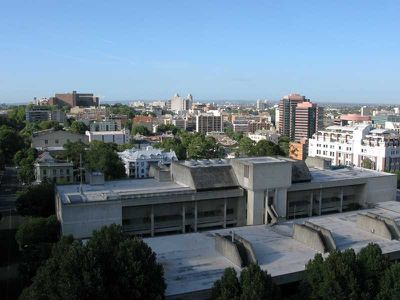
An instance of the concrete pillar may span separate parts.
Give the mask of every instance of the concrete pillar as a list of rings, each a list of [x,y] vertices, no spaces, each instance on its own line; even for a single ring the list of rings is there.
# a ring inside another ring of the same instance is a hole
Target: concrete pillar
[[[264,224],[268,224],[268,189],[267,189],[265,197],[264,206]]]
[[[322,189],[320,189],[319,194],[319,215],[323,214],[322,213]]]
[[[248,190],[247,197],[247,225],[259,225],[263,224],[263,215],[264,195],[264,191],[256,191]]]
[[[313,191],[311,191],[310,194],[310,204],[309,213],[309,217],[312,217],[313,209]]]
[[[227,214],[227,200],[225,197],[224,201],[223,216],[223,228],[226,228]]]
[[[339,212],[343,212],[343,196],[344,192],[343,191],[343,186],[340,191],[340,203]]]
[[[275,190],[274,209],[275,207],[276,212],[278,215],[278,217],[283,217],[284,219],[287,215],[287,189],[285,188],[280,188]]]
[[[185,224],[186,226],[185,222],[186,224],[185,219],[185,205],[183,202],[182,207],[182,233],[185,233]]]
[[[198,215],[197,209],[198,211],[197,206],[197,201],[195,201],[194,216],[194,231],[197,232],[197,224],[198,220],[197,213]]]
[[[154,207],[152,204],[151,208],[151,212],[150,216],[151,222],[151,235],[153,238],[154,234]]]

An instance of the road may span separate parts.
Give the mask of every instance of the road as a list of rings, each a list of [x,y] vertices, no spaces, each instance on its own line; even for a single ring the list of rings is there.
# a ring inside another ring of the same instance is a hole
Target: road
[[[5,169],[1,177],[0,190],[0,212],[5,212],[10,213],[10,208],[14,214],[15,213],[15,209],[16,193],[18,185],[17,170],[13,167],[9,166],[4,168]]]

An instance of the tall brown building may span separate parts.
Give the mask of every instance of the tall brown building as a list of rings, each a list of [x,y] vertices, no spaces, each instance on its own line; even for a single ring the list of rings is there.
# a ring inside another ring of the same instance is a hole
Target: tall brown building
[[[280,134],[289,137],[292,141],[296,140],[297,141],[303,138],[310,138],[318,129],[321,124],[323,113],[322,107],[318,107],[317,104],[310,102],[310,100],[298,94],[291,94],[284,97],[279,103],[278,110],[279,108],[279,118],[278,129]]]
[[[90,93],[77,93],[75,90],[71,93],[57,94],[49,99],[49,104],[51,105],[55,105],[61,107],[61,106],[74,107],[78,106],[81,107],[89,107],[93,106],[98,107],[99,105],[99,97],[97,97]]]

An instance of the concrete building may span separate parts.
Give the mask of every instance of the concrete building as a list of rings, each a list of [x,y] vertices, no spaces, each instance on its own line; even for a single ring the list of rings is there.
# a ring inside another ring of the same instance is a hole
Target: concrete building
[[[155,149],[149,146],[144,149],[138,149],[132,148],[118,153],[119,157],[123,161],[125,168],[127,177],[132,178],[149,178],[149,173],[150,165],[155,164],[161,166],[170,166],[171,163],[178,160],[176,155],[174,151],[164,151],[161,149]]]
[[[266,130],[259,130],[254,133],[250,133],[246,136],[257,143],[261,140],[267,140],[277,144],[279,140],[280,135],[274,131]]]
[[[219,114],[208,113],[206,114],[201,114],[196,116],[196,132],[199,132],[205,134],[209,132],[223,132],[224,130],[223,121],[223,117]]]
[[[35,148],[39,150],[49,150],[47,151],[56,150],[63,150],[63,146],[68,142],[79,142],[88,143],[88,137],[85,135],[74,133],[67,131],[59,130],[61,131],[55,131],[53,128],[48,130],[39,131],[33,133],[32,138],[31,147]]]
[[[164,266],[164,276],[167,285],[166,292],[166,299],[212,299],[211,290],[215,281],[221,278],[226,267],[234,268],[238,276],[246,265],[246,261],[257,263],[261,269],[271,274],[273,281],[279,285],[299,282],[303,277],[306,265],[317,253],[327,256],[329,252],[335,249],[342,251],[351,248],[357,253],[370,243],[378,244],[382,250],[383,254],[393,261],[400,259],[400,242],[398,236],[391,234],[389,230],[399,231],[397,222],[400,218],[400,202],[383,202],[377,204],[374,208],[324,216],[307,218],[281,222],[272,227],[266,226],[249,226],[186,234],[148,238],[143,239],[152,249],[156,253],[158,262]],[[239,251],[240,247],[247,251]],[[231,242],[233,236],[234,243]]]
[[[135,126],[143,126],[147,128],[151,133],[153,130],[153,125],[155,124],[156,120],[157,119],[151,116],[146,116],[138,115],[140,116],[135,116],[132,120],[132,125]]]
[[[308,152],[308,139],[303,138],[303,139],[294,142],[290,142],[289,147],[289,157],[293,159],[300,160],[304,160],[307,158]]]
[[[86,238],[91,236],[92,230],[114,223],[122,225],[124,231],[138,235],[153,236],[159,234],[193,232],[210,229],[275,223],[281,220],[346,211],[355,207],[367,207],[382,201],[394,201],[396,196],[396,175],[367,170],[342,168],[338,169],[307,167],[304,162],[284,158],[258,157],[227,160],[211,160],[172,162],[170,171],[156,166],[150,169],[154,178],[111,181],[83,185],[81,189],[78,185],[64,185],[56,187],[57,216],[60,221],[64,235],[72,234],[76,238]]]
[[[318,156],[332,159],[332,165],[336,166],[340,165],[355,166],[359,167],[363,166],[364,160],[370,160],[373,170],[382,171],[395,171],[400,169],[400,140],[399,136],[385,129],[374,129],[371,124],[361,124],[354,126],[332,126],[328,127],[323,131],[318,131],[309,142],[309,156]]]
[[[89,127],[89,131],[93,132],[104,131],[117,131],[121,130],[121,122],[117,122],[116,120],[105,120],[101,121],[94,121],[90,123]]]
[[[289,137],[292,141],[301,139],[302,138],[310,138],[322,125],[323,113],[323,109],[299,94],[292,94],[283,97],[278,106],[279,115],[278,130],[280,134]]]
[[[26,121],[29,122],[53,121],[55,121],[61,123],[65,122],[66,118],[66,117],[65,113],[59,110],[53,110],[49,107],[43,106],[33,106],[35,107],[27,108],[26,113]]]
[[[186,98],[180,96],[179,94],[175,94],[173,98],[171,100],[171,110],[175,112],[178,112],[187,111],[191,109],[193,104],[193,97],[190,93]]]
[[[62,106],[73,107],[79,106],[80,107],[90,107],[95,106],[95,107],[99,106],[99,97],[92,95],[94,94],[88,93],[76,93],[78,92],[74,91],[71,93],[57,94],[56,93],[54,97],[49,98],[49,105],[56,105],[60,107]]]
[[[95,141],[101,141],[107,143],[114,143],[120,145],[124,144],[129,143],[130,139],[130,134],[129,130],[125,129],[123,129],[119,131],[86,131],[86,136],[88,137],[88,141],[90,142]]]
[[[73,183],[73,163],[64,161],[57,160],[52,157],[49,152],[43,152],[37,159],[34,164],[36,182],[39,183],[47,180],[58,183]]]

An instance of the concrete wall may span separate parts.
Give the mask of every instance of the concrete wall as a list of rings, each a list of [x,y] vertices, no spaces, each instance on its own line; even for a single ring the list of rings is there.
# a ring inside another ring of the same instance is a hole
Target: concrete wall
[[[367,183],[365,193],[366,198],[365,199],[365,203],[359,203],[362,205],[366,206],[369,204],[375,204],[379,202],[390,201],[396,201],[396,196],[397,176],[394,174],[384,173],[388,176],[379,176],[375,177],[367,178]]]
[[[369,212],[367,212],[366,215],[371,217],[380,219],[380,220],[384,221],[390,232],[391,232],[392,238],[396,239],[400,239],[400,229],[398,225],[394,219],[392,219],[379,215]]]
[[[240,267],[242,267],[243,263],[238,250],[235,244],[230,240],[217,234],[215,236],[215,249],[220,253],[226,258],[230,260],[231,262]]]
[[[103,202],[97,202],[92,205],[81,204],[65,205],[62,206],[62,235],[73,235],[75,239],[91,237],[93,229],[99,229],[103,226],[108,226],[114,223],[117,224],[122,225],[122,210],[120,201],[107,201]]]
[[[313,223],[306,221],[304,225],[306,225],[306,226],[316,230],[319,231],[322,236],[324,241],[324,245],[325,245],[328,251],[332,251],[337,249],[336,243],[332,235],[331,231],[323,227]]]
[[[249,241],[242,237],[238,235],[235,235],[235,240],[239,241],[244,247],[246,250],[248,261],[250,263],[256,263],[257,265],[258,261],[256,255],[251,243]]]
[[[296,241],[300,242],[313,249],[321,253],[325,253],[326,249],[323,241],[319,232],[316,230],[301,224],[294,223],[293,228],[293,237]]]
[[[387,239],[391,240],[392,236],[390,231],[385,222],[381,220],[376,217],[372,217],[368,215],[360,214],[358,214],[357,219],[357,227],[361,229],[380,236]]]

